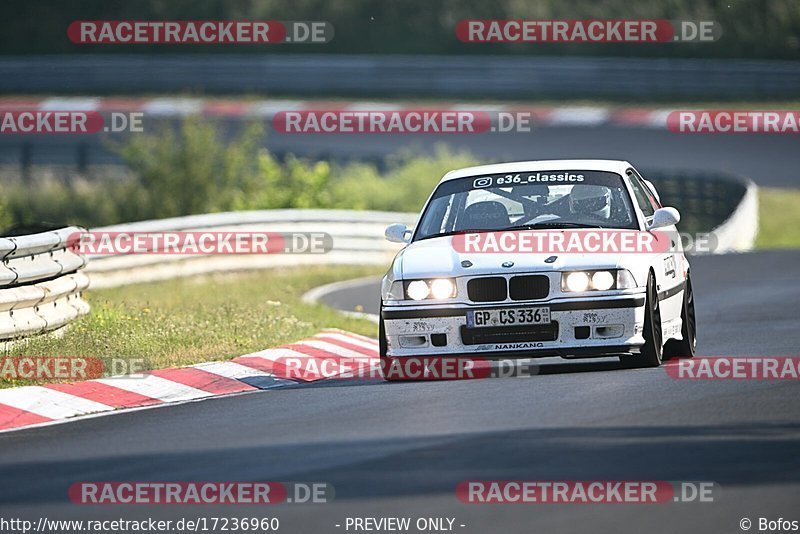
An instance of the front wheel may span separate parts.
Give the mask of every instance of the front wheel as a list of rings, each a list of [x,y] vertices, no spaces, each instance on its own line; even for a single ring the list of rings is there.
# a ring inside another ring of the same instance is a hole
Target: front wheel
[[[682,335],[682,340],[670,340],[665,344],[663,353],[665,359],[678,357],[683,358],[690,358],[694,356],[696,352],[696,320],[695,309],[691,279],[687,276],[684,289],[684,293],[683,304],[681,313],[682,327],[681,331]]]
[[[381,359],[386,358],[388,347],[387,339],[386,338],[384,321],[381,313],[379,316],[379,355]],[[382,313],[382,306],[381,311]]]
[[[399,379],[394,377],[391,373],[387,372],[391,361],[387,355],[388,349],[388,344],[386,336],[385,328],[382,311],[382,305],[381,308],[381,312],[379,316],[379,361],[385,380],[389,382],[399,381]]]
[[[645,344],[641,347],[639,356],[626,356],[620,358],[622,362],[634,367],[656,367],[660,366],[663,360],[662,347],[662,326],[660,312],[660,306],[654,278],[651,274],[648,279],[646,296],[645,311],[645,318],[643,332],[643,336],[645,340]]]

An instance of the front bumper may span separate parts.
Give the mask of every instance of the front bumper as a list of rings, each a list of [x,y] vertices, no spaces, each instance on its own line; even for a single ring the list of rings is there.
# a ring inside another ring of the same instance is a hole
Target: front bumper
[[[644,341],[642,334],[645,311],[645,293],[631,293],[624,295],[591,299],[565,298],[541,302],[484,305],[412,306],[406,305],[384,306],[381,314],[387,339],[387,355],[395,357],[432,355],[451,356],[477,356],[489,358],[540,357],[557,356],[569,358],[593,357],[636,353]],[[509,327],[467,328],[467,310],[487,310],[496,308],[541,307],[550,307],[551,324]]]

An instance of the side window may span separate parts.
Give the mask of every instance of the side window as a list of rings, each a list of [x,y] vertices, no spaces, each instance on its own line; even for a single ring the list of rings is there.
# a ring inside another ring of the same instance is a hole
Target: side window
[[[649,183],[640,177],[641,181],[646,187],[646,191],[651,202],[655,209],[659,209],[659,208],[663,207],[660,200],[654,190],[654,186]]]
[[[433,200],[427,210],[426,216],[423,218],[424,222],[420,228],[419,236],[427,236],[446,231],[445,225],[448,221],[447,213],[451,206],[455,195],[453,195],[439,197]]]
[[[637,175],[631,171],[627,172],[637,203],[645,217],[651,217],[654,213],[655,209],[651,200],[649,191]]]

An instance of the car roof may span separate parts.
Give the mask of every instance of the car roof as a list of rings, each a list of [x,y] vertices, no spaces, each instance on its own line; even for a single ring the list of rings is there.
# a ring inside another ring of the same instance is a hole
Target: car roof
[[[548,171],[575,170],[598,171],[614,172],[624,176],[627,169],[633,167],[630,163],[624,160],[590,159],[560,159],[556,160],[539,160],[512,162],[469,167],[450,171],[442,178],[441,182],[459,178],[482,175],[506,173]]]

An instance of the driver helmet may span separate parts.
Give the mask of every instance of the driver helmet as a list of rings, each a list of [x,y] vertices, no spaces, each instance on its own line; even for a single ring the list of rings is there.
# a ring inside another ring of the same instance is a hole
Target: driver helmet
[[[610,216],[611,191],[608,187],[595,185],[579,185],[573,187],[569,195],[569,204],[571,213],[579,215],[590,215],[607,220]]]

